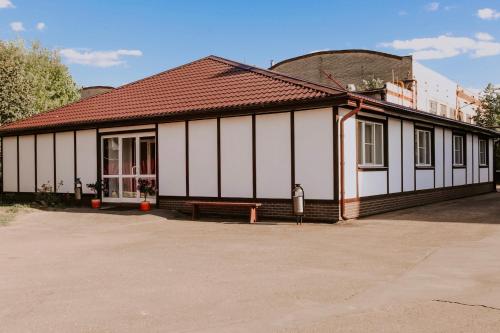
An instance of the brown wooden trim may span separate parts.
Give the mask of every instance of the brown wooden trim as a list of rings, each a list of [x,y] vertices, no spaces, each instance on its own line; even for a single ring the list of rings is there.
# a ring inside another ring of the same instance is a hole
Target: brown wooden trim
[[[338,201],[339,193],[339,148],[338,146],[339,142],[338,124],[339,118],[339,112],[338,107],[333,107],[332,112],[333,110],[333,117],[332,115],[333,121],[333,188],[334,192],[333,199]]]
[[[256,116],[254,113],[252,116],[252,182],[253,194],[253,198],[257,198],[257,181],[256,176],[257,178],[256,171]]]
[[[4,191],[4,171],[3,173],[4,167],[4,158],[3,160],[4,152],[3,138],[4,137],[0,138],[0,154],[1,152],[0,159],[0,171],[1,175],[0,192],[3,193]]]
[[[20,192],[20,162],[19,151],[20,153],[19,144],[19,136],[16,137],[17,151],[16,157],[17,159],[17,192]]]
[[[57,174],[56,155],[56,134],[54,131],[53,136],[53,160],[54,166],[53,170],[54,174],[54,182],[53,187],[54,193],[57,193]]]
[[[420,170],[435,170],[435,167],[433,166],[415,166],[415,168],[417,171]]]
[[[474,184],[475,183],[474,178],[474,168],[475,170],[474,163],[475,158],[474,155],[474,134],[472,134],[472,142],[471,146],[472,150],[472,158],[471,162],[472,166],[472,184]],[[479,158],[479,153],[478,156]],[[479,141],[478,142],[479,144]]]
[[[379,171],[387,171],[390,169],[387,167],[370,167],[358,166],[357,170],[360,172],[364,172]]]
[[[443,165],[443,181],[442,186],[443,188],[446,187],[446,165],[445,146],[445,128],[441,127],[442,131],[442,148],[443,155],[442,153]]]
[[[185,165],[186,181],[186,196],[189,197],[189,123],[186,119],[185,124],[185,161],[186,167]]]
[[[221,119],[219,116],[217,119],[217,184],[218,198],[222,198],[221,191],[221,162],[221,122],[220,124]]]
[[[295,126],[294,113],[293,109],[290,113],[290,130],[291,150],[291,182],[290,193],[293,188],[294,188],[295,184]]]
[[[400,140],[401,147],[400,145],[401,153],[400,159],[401,163],[401,193],[405,192],[404,191],[404,145],[403,126],[403,119],[400,119],[400,127],[401,135]]]
[[[102,154],[101,137],[100,137],[98,129],[96,129],[96,138],[97,164],[97,182],[101,183],[102,181]],[[99,199],[102,199],[102,187],[98,194],[97,194]]]
[[[37,152],[37,135],[34,135],[34,171],[35,175],[34,180],[35,185],[34,187],[35,193],[38,192],[38,172],[37,168],[38,164],[37,157],[38,159]]]
[[[159,166],[159,144],[158,127],[158,123],[156,123],[154,128],[155,134],[155,145],[156,143],[155,152],[155,166],[156,186],[156,205],[155,203],[156,208],[159,208],[159,190],[160,186],[159,181],[159,173],[160,175]]]
[[[432,149],[431,153],[432,163],[431,163],[433,167],[435,167],[436,164],[436,157],[435,138],[435,126],[432,127],[431,138],[431,149]],[[433,188],[436,188],[436,173],[435,168],[433,170]]]
[[[74,135],[73,141],[74,145],[73,147],[74,151],[74,179],[76,185],[76,180],[78,177],[77,159],[77,131],[73,131]],[[82,190],[83,192],[83,187]]]

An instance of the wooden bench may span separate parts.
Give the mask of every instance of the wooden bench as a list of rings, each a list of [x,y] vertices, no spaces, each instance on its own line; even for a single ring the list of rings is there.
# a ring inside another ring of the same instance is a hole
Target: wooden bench
[[[200,207],[230,207],[245,208],[249,208],[250,212],[250,223],[254,223],[257,222],[257,209],[262,205],[261,203],[239,202],[226,202],[220,201],[222,202],[208,201],[190,201],[189,204],[192,205],[192,219],[195,220],[199,219],[199,211]]]

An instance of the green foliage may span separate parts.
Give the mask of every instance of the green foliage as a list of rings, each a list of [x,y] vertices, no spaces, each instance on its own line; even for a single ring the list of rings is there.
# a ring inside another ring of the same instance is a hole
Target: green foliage
[[[102,191],[103,187],[103,182],[98,180],[94,183],[92,183],[86,184],[87,188],[88,188],[94,193],[94,197],[97,199],[100,192]]]
[[[144,195],[144,201],[147,201],[147,196],[156,194],[156,189],[154,185],[152,180],[148,179],[142,179],[142,178],[138,180],[138,189],[140,193]]]
[[[61,205],[62,203],[61,197],[57,195],[53,189],[53,186],[49,183],[42,184],[40,188],[37,189],[36,197],[36,201],[43,207],[56,207]],[[61,181],[57,184],[56,188],[57,192],[63,185],[63,181]]]
[[[384,86],[384,82],[382,79],[373,77],[374,78],[372,78],[368,80],[362,80],[362,84],[360,85],[359,90],[363,91],[367,90],[371,90],[383,88]]]
[[[24,210],[28,208],[28,206],[17,204],[13,205],[4,207],[0,207],[0,226],[4,226],[8,225],[10,221],[11,221],[15,218],[17,214]]]
[[[25,48],[23,41],[9,42],[0,41],[0,124],[2,124],[24,118],[59,107],[79,99],[79,91],[66,66],[62,64],[57,52],[41,47],[39,43],[35,42],[29,48]]]
[[[481,99],[481,107],[478,111],[476,116],[474,116],[474,120],[478,123],[476,124],[486,127],[493,127],[500,126],[500,90],[490,83],[488,84],[483,93]]]

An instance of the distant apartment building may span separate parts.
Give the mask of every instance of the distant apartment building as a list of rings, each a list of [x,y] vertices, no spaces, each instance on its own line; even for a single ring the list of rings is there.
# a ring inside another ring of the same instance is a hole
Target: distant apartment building
[[[320,51],[284,60],[271,66],[272,70],[314,82],[335,87],[341,87],[379,99],[469,123],[473,123],[473,117],[480,105],[478,96],[462,87],[454,81],[432,70],[416,61],[411,56],[401,56],[368,50],[337,50],[335,51]]]

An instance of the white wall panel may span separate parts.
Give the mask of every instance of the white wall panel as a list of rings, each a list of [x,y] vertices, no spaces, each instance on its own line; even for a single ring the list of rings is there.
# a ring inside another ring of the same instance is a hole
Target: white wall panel
[[[290,198],[291,194],[291,152],[290,113],[281,113],[256,116],[256,165],[257,197],[262,198]]]
[[[76,144],[77,172],[77,176],[81,181],[83,185],[83,193],[94,193],[85,185],[96,182],[97,174],[97,145],[96,130],[84,130],[76,132]]]
[[[158,124],[158,134],[159,182],[159,195],[182,196],[186,196],[186,169],[185,122],[177,122],[173,123]]]
[[[456,168],[454,169],[453,170],[453,182],[454,186],[466,185],[466,169],[464,168]]]
[[[367,196],[385,194],[387,193],[387,171],[366,171],[364,172],[359,172],[358,176],[359,184],[359,197]]]
[[[403,121],[403,187],[404,191],[413,191],[415,182],[414,175],[414,132],[413,123],[408,121]]]
[[[217,158],[217,119],[210,119],[204,120],[190,121],[188,129],[189,161],[189,196],[200,196],[217,197],[218,193]]]
[[[345,121],[344,126],[345,131],[344,136],[344,153],[345,187],[345,198],[355,198],[357,195],[357,153],[356,130],[356,117],[352,117]],[[347,110],[339,108],[339,116],[343,117],[351,110]],[[338,135],[339,135],[338,142],[340,142],[340,128]],[[339,154],[341,149],[339,145]],[[340,180],[340,171],[338,175]]]
[[[389,150],[388,158],[389,188],[389,192],[392,193],[401,192],[402,179],[401,148],[401,122],[399,119],[389,118],[388,123],[388,152]]]
[[[3,187],[5,192],[18,192],[17,181],[17,137],[4,137],[3,140]]]
[[[479,173],[480,177],[480,181],[481,183],[490,181],[489,180],[489,168],[480,168]]]
[[[321,109],[295,112],[295,182],[302,184],[307,198],[312,199],[333,199],[333,112],[331,108]],[[346,143],[353,139],[351,134],[345,139]]]
[[[444,164],[445,170],[445,186],[452,186],[452,182],[453,180],[452,175],[453,171],[452,166],[452,131],[448,129],[445,129],[445,143],[444,141],[445,154],[444,158],[445,158]]]
[[[37,139],[37,188],[41,188],[42,184],[50,184],[52,187],[54,184],[54,157],[53,152],[54,148],[53,143],[53,134],[38,134]]]
[[[26,136],[19,136],[19,163],[20,185],[20,192],[35,192],[35,186],[36,188],[35,179],[35,139],[34,135],[30,135]]]
[[[243,117],[234,117],[222,118],[220,121],[220,139],[221,161],[221,197],[244,197],[246,198],[253,197],[253,168],[252,145],[252,116],[245,116]]]
[[[472,135],[468,133],[466,136],[466,183],[470,185],[473,181],[472,180]]]
[[[444,142],[443,137],[443,128],[439,127],[435,127],[434,132],[434,139],[435,145],[434,149],[435,153],[434,156],[435,160],[434,162],[435,170],[435,187],[438,188],[443,187],[444,181],[444,169],[443,160],[444,162],[443,145]]]
[[[478,183],[479,181],[479,156],[478,139],[477,135],[473,135],[473,139],[472,143],[473,147],[473,155],[472,159],[473,171],[473,183]]]
[[[59,133],[56,133],[56,185],[58,193],[74,193],[74,179],[75,181],[74,172],[74,132],[63,132]],[[61,180],[64,184],[59,187]]]
[[[416,190],[429,189],[434,188],[434,170],[416,170]]]

